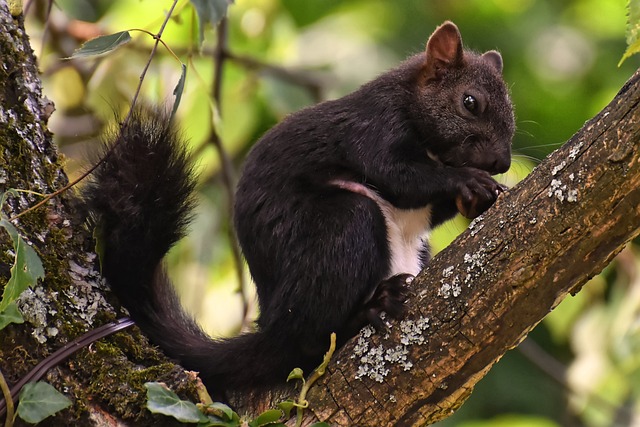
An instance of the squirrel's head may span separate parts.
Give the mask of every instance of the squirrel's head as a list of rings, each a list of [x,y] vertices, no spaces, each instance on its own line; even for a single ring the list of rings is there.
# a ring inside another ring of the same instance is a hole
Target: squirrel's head
[[[419,116],[416,123],[424,123],[422,137],[429,157],[446,165],[456,167],[473,167],[485,170],[493,174],[506,172],[510,166],[511,144],[515,129],[513,108],[502,75],[503,62],[500,53],[494,50],[479,54],[463,49],[462,40],[457,27],[451,22],[447,21],[436,29],[428,40],[425,53],[421,56],[421,66],[419,74],[415,113]]]

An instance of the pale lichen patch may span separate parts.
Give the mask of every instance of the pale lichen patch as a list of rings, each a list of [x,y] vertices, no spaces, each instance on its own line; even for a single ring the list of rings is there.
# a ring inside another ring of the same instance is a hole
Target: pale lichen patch
[[[458,297],[462,290],[459,284],[460,280],[458,276],[455,276],[451,281],[447,282],[441,279],[441,286],[438,290],[438,295],[446,299],[453,297]]]
[[[568,188],[566,184],[563,184],[560,180],[554,179],[551,182],[550,187],[548,193],[547,192],[548,197],[554,197],[562,203],[565,199],[569,202],[577,202],[577,189],[572,189]],[[571,181],[574,179],[570,177]]]
[[[25,320],[31,324],[34,328],[32,334],[37,341],[42,344],[46,342],[48,337],[57,335],[58,331],[56,327],[48,325],[48,316],[57,314],[57,310],[50,307],[55,306],[54,302],[57,301],[58,293],[48,289],[44,289],[41,285],[34,288],[25,290],[16,301]]]
[[[579,153],[584,144],[584,141],[579,142],[576,146],[572,147],[568,156],[570,160],[575,160],[575,159]]]
[[[481,230],[484,228],[484,224],[480,224],[478,227],[471,229],[470,235],[473,237],[474,236]]]
[[[454,266],[450,266],[446,268],[445,268],[442,273],[443,278],[447,278],[451,276],[453,274]]]
[[[553,176],[554,176],[566,166],[566,161],[563,160],[562,162],[554,167],[551,172]]]
[[[409,359],[409,345],[420,345],[425,343],[424,331],[429,328],[429,318],[420,317],[416,320],[404,320],[400,322],[401,338],[399,344],[387,349],[382,344],[375,346],[371,346],[368,340],[375,331],[370,325],[362,329],[354,348],[354,352],[351,356],[352,360],[359,357],[359,363],[355,378],[359,379],[366,377],[378,382],[383,382],[385,377],[389,374],[391,365],[398,365],[405,371],[409,370],[413,367],[413,363]]]
[[[477,217],[473,219],[470,223],[468,227],[471,230],[473,230],[476,226],[478,224],[483,220],[484,216],[484,214],[482,214]]]
[[[426,342],[423,332],[429,328],[429,318],[421,317],[416,320],[407,319],[400,321],[400,327],[401,333],[400,342],[405,345],[409,345],[416,344],[421,345]]]

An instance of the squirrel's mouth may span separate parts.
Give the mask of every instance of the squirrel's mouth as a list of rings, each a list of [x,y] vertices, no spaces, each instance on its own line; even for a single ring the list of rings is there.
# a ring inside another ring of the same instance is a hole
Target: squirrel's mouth
[[[432,160],[438,163],[443,164],[444,164],[437,155],[432,152],[431,150],[427,149],[426,152],[427,156]]]
[[[428,158],[437,163],[438,166],[459,167],[453,162],[447,161],[442,159],[441,156],[438,155],[431,151],[431,150],[427,149],[426,152]],[[445,158],[446,160],[446,155]]]

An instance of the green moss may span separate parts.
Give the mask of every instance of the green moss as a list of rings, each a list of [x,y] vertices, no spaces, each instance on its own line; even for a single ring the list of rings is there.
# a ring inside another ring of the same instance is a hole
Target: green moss
[[[0,369],[12,384],[25,375],[39,362],[66,343],[84,334],[87,330],[115,319],[117,314],[105,301],[100,282],[92,270],[91,259],[86,256],[92,249],[91,234],[76,211],[72,193],[64,193],[46,205],[22,215],[16,224],[23,236],[32,243],[43,264],[46,278],[36,286],[46,292],[48,308],[47,322],[58,330],[57,336],[38,346],[32,335],[35,329],[31,324],[10,325],[0,333]],[[49,371],[44,379],[75,399],[73,407],[48,420],[48,425],[68,425],[71,419],[78,425],[88,425],[89,405],[98,405],[125,418],[140,420],[157,420],[145,409],[146,391],[143,385],[149,381],[163,381],[169,384],[179,384],[174,391],[186,398],[194,399],[197,395],[194,382],[186,382],[182,369],[171,363],[155,348],[151,347],[135,327],[101,340],[81,350]],[[62,159],[56,152],[46,125],[27,108],[39,94],[19,93],[18,72],[0,74],[0,109],[6,113],[0,127],[0,193],[10,188],[40,192],[52,192],[64,186],[68,181],[63,171]],[[31,62],[30,52],[16,52],[15,47],[0,35],[0,51],[8,53],[2,57],[7,70],[16,70]],[[7,215],[14,215],[41,200],[38,195],[23,193],[9,197],[2,211]],[[13,260],[8,237],[0,235],[0,291],[6,283]],[[89,272],[89,277],[78,280],[70,267],[70,260]],[[38,146],[39,150],[33,150],[31,143]],[[18,35],[12,34],[13,39],[19,39]]]
[[[82,364],[83,370],[88,374],[86,391],[89,395],[98,397],[107,405],[125,418],[132,419],[138,419],[152,416],[146,409],[146,391],[144,384],[150,381],[160,381],[168,383],[175,383],[180,373],[179,369],[173,364],[168,362],[155,350],[145,345],[136,345],[131,342],[131,335],[123,334],[121,338],[117,336],[97,343],[92,347],[92,351],[83,351],[78,357],[78,363]],[[196,394],[195,385],[183,384],[179,390],[174,390],[179,394],[193,398]],[[131,352],[136,352],[141,356],[139,365],[132,367],[130,361]],[[128,346],[123,346],[123,340],[134,345]],[[141,339],[142,344],[146,340]]]

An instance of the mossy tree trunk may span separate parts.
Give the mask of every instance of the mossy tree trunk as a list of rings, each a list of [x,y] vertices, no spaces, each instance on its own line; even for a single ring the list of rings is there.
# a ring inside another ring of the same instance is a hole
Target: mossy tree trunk
[[[636,107],[640,99],[640,79],[637,73],[605,110],[587,124],[567,144],[542,163],[524,182],[500,198],[495,207],[474,223],[416,279],[407,321],[393,323],[389,335],[355,338],[334,357],[326,376],[310,391],[306,426],[316,418],[334,425],[425,425],[450,414],[471,393],[473,386],[507,350],[514,347],[566,294],[577,292],[588,279],[599,272],[640,229],[640,114]],[[122,315],[98,274],[90,234],[82,214],[68,193],[15,221],[23,236],[35,247],[44,262],[46,277],[20,300],[27,322],[0,331],[0,369],[11,384],[16,382],[48,354],[88,330]],[[195,398],[194,383],[180,368],[168,362],[133,329],[119,333],[75,354],[48,372],[46,379],[73,400],[75,405],[57,416],[47,425],[92,425],[108,419],[135,419],[135,425],[156,425],[169,419],[151,416],[144,409],[144,381],[163,381],[184,397]],[[0,4],[0,45],[2,70],[0,78],[0,192],[14,187],[48,194],[67,182],[46,125],[51,106],[41,95],[36,65],[20,17],[11,17],[4,2]],[[2,212],[10,216],[25,210],[39,198],[22,192],[18,197],[10,197]],[[12,261],[9,251],[0,251],[0,287],[6,283]],[[266,406],[292,394],[285,391],[253,405]],[[7,236],[0,232],[0,246],[10,248]],[[246,406],[245,395],[235,401],[238,407]]]
[[[35,248],[44,265],[45,278],[20,298],[19,305],[26,320],[25,324],[13,324],[0,331],[0,370],[10,385],[15,384],[40,361],[57,349],[86,332],[122,315],[97,271],[90,229],[85,226],[83,215],[76,208],[71,192],[53,199],[44,206],[13,221],[23,237]],[[183,396],[195,398],[194,385],[181,368],[172,364],[133,329],[118,333],[76,353],[73,357],[50,370],[44,378],[74,401],[72,409],[63,411],[52,419],[47,419],[47,425],[104,425],[101,421],[135,417],[141,424],[156,425],[170,420],[164,417],[154,416],[144,409],[144,381],[167,381]],[[47,127],[47,120],[54,107],[42,94],[36,61],[24,29],[22,16],[12,17],[5,1],[0,1],[0,194],[12,189],[27,190],[43,194],[51,193],[68,183],[60,159]],[[7,233],[0,228],[0,290],[6,285],[13,262],[12,245]],[[9,218],[40,201],[40,196],[20,191],[17,196],[9,196],[1,211]]]

